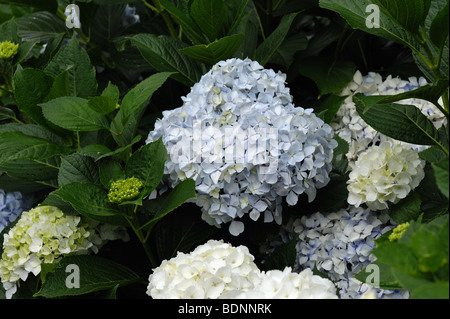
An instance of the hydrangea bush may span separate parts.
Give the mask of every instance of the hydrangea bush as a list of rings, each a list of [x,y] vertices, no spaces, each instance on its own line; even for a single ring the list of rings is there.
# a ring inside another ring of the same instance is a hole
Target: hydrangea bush
[[[324,0],[312,1],[212,0],[72,1],[23,1],[0,1],[0,278],[0,298],[114,298],[289,299],[448,298],[449,99],[448,0],[374,1]]]

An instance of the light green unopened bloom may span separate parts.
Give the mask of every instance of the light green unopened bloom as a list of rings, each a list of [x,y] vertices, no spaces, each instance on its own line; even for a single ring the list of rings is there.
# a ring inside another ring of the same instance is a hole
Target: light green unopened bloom
[[[410,222],[404,222],[406,223],[399,224],[388,237],[390,242],[396,241],[397,240],[401,238],[406,230],[407,230],[410,224],[408,223]]]
[[[110,202],[115,203],[121,203],[127,200],[131,200],[139,194],[141,188],[142,188],[143,184],[138,178],[134,177],[129,177],[131,178],[117,180],[111,183],[111,187],[108,194],[108,198]]]
[[[4,42],[0,42],[0,59],[7,59],[17,54],[19,45],[15,43],[8,41],[2,41]]]

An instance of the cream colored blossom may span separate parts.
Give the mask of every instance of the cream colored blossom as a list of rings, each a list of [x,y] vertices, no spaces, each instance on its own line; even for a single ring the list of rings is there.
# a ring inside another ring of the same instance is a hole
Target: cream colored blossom
[[[58,208],[50,206],[41,206],[22,213],[17,224],[4,234],[3,251],[0,262],[0,276],[8,299],[16,292],[19,280],[25,281],[31,272],[35,277],[40,273],[42,264],[55,262],[65,255],[73,253],[84,254],[91,252],[97,253],[99,248],[109,239],[119,239],[128,240],[128,235],[121,227],[104,227],[95,221],[89,220],[82,216],[66,215]]]
[[[407,196],[409,192],[418,186],[420,182],[424,177],[424,170],[425,162],[419,158],[418,152],[410,149],[404,145],[394,141],[384,141],[378,146],[372,146],[360,154],[350,174],[347,187],[349,192],[348,199],[348,203],[357,207],[364,203],[372,210],[380,210],[388,208],[388,202],[395,203]]]

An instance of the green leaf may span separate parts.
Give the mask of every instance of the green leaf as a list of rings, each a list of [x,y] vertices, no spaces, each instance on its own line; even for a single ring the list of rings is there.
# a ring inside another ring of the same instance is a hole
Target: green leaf
[[[179,50],[184,54],[193,58],[203,63],[212,65],[222,60],[225,60],[232,57],[235,52],[240,46],[245,36],[243,33],[233,35],[224,37],[211,43],[206,45],[204,44],[187,47]]]
[[[190,16],[186,14],[181,10],[174,5],[170,0],[158,0],[161,4],[169,13],[181,26],[183,30],[187,35],[192,42],[197,43],[206,43],[205,38],[202,37],[202,32],[200,29]]]
[[[102,96],[110,98],[114,100],[116,104],[117,103],[118,103],[120,95],[120,92],[118,87],[110,82],[108,82],[108,86],[104,89],[101,95]]]
[[[112,98],[105,96],[95,96],[88,99],[88,106],[97,113],[105,115],[110,113],[115,110],[117,105],[116,101]]]
[[[43,11],[38,11],[40,12],[35,12],[22,17],[15,20],[18,28],[18,33],[23,41],[33,41],[46,42],[62,33],[64,33],[68,30],[65,26],[64,22],[55,15],[49,12]]]
[[[62,157],[61,165],[59,170],[58,179],[58,184],[61,186],[73,182],[82,182],[99,183],[99,176],[98,169],[92,158],[82,154],[78,153],[73,154],[67,155]]]
[[[434,164],[433,162],[432,166],[434,170],[437,185],[440,191],[448,198],[449,198],[449,158],[447,157]]]
[[[121,211],[117,209],[115,205],[109,202],[107,198],[107,191],[99,185],[91,183],[72,182],[64,185],[58,189],[51,193],[65,202],[69,203],[77,212],[81,214],[99,221],[114,224],[128,225],[127,224],[120,215]]]
[[[399,224],[413,220],[417,219],[419,217],[421,210],[421,203],[420,196],[416,191],[411,191],[406,198],[401,200],[391,208],[390,214],[393,220]]]
[[[299,12],[285,15],[281,20],[279,25],[260,45],[256,48],[255,55],[253,59],[259,62],[263,66],[269,62],[269,61],[276,52],[283,42],[289,31],[292,23]]]
[[[98,113],[91,109],[88,105],[88,100],[78,97],[61,97],[49,101],[40,105],[44,115],[49,121],[63,128],[74,131],[91,131],[103,129],[109,129],[109,124],[105,116]]]
[[[434,163],[438,162],[446,157],[446,155],[441,148],[440,148],[436,146],[432,146],[420,152],[419,153],[419,157],[429,162],[430,163]]]
[[[438,12],[432,21],[429,32],[431,41],[439,48],[443,47],[448,37],[449,33],[449,2],[448,0],[444,8]]]
[[[418,262],[416,258],[411,250],[408,245],[398,242],[393,243],[382,243],[371,252],[377,257],[378,262],[399,270],[407,274],[414,275],[418,273]]]
[[[70,150],[43,139],[30,136],[28,136],[20,132],[7,132],[0,134],[0,164],[10,161],[21,159],[36,160],[43,160],[54,156],[68,153]]]
[[[353,62],[345,61],[338,61],[334,62],[327,58],[311,56],[313,57],[308,57],[302,60],[299,66],[299,73],[313,80],[317,85],[321,95],[325,95],[331,93],[339,93],[352,81],[356,67]]]
[[[200,78],[202,74],[201,68],[199,64],[183,54],[179,50],[187,47],[187,45],[168,36],[162,35],[158,36],[151,34],[139,34],[130,38],[132,45],[137,47],[144,58],[153,68],[161,72],[177,72],[172,77],[176,80],[188,86],[195,84]]]
[[[44,101],[50,90],[52,85],[53,79],[45,74],[42,70],[30,68],[23,69],[19,66],[13,76],[14,88],[14,96],[20,110],[25,113],[38,124],[44,127],[50,128],[42,113],[42,111],[38,104]]]
[[[66,45],[62,46],[59,50],[46,66],[44,72],[48,75],[55,77],[64,71],[68,72],[71,94],[78,97],[85,98],[97,95],[97,85],[95,68],[91,64],[89,56],[85,50],[79,46],[78,40],[73,36]]]
[[[60,73],[54,80],[46,100],[51,100],[59,97],[66,96],[70,96],[71,92],[70,91],[70,87],[68,71],[63,71],[65,72]]]
[[[90,255],[75,255],[62,258],[56,265],[51,265],[49,269],[45,270],[46,264],[43,265],[43,272],[41,276],[43,283],[41,289],[33,296],[51,298],[81,295],[97,291],[111,289],[118,285],[123,286],[142,280],[134,271],[120,264],[108,259],[102,257]],[[71,286],[77,282],[80,286]]]
[[[381,97],[373,96],[365,96],[361,94],[357,94],[353,98],[357,111],[363,120],[375,130],[392,138],[409,143],[423,145],[437,145],[443,148],[443,146],[439,141],[439,136],[438,132],[433,125],[428,119],[417,107],[411,105],[395,104],[375,104]]]
[[[196,198],[195,181],[191,179],[186,179],[178,184],[172,189],[168,191],[159,197],[155,199],[151,200],[146,203],[147,209],[153,213],[154,217],[143,225],[142,224],[141,228],[149,227],[147,226],[152,225],[187,201]]]
[[[337,172],[341,175],[345,175],[347,173],[348,161],[346,154],[347,154],[349,150],[349,143],[341,138],[336,134],[333,138],[338,142],[338,146],[333,150],[333,157],[332,164],[333,170]]]
[[[119,162],[113,159],[106,159],[104,160],[103,160],[99,168],[99,174],[100,180],[103,186],[108,189],[110,188],[112,182],[120,179],[124,179],[126,178],[124,170]]]
[[[423,25],[424,22],[429,9],[431,0],[374,0],[374,4],[375,3],[380,6],[380,8],[385,14],[391,18],[391,21],[396,23],[412,33],[419,33],[419,26]]]
[[[411,291],[410,299],[449,299],[449,281],[445,282],[436,282],[423,285]]]
[[[0,121],[6,120],[9,119],[16,119],[16,116],[14,111],[9,108],[1,106],[0,107]]]
[[[144,145],[135,152],[133,154],[126,164],[125,171],[127,177],[135,177],[144,183],[143,191],[141,193],[141,197],[149,195],[156,187],[160,182],[164,173],[164,167],[168,157],[167,151],[162,141],[162,137],[154,142]]]
[[[353,1],[355,0],[320,0],[319,5],[323,8],[337,12],[347,21],[352,28],[361,30],[368,33],[396,42],[400,43],[412,48],[418,46],[417,42],[412,37],[405,29],[389,16],[388,16],[384,10],[379,10],[379,22],[379,26],[375,24],[368,28],[366,22],[371,20],[370,18],[371,10],[366,11],[369,5],[378,4],[374,1],[368,0]]]
[[[173,72],[160,72],[152,75],[142,81],[134,87],[123,97],[120,108],[120,113],[121,121],[124,127],[130,116],[135,115],[135,118],[138,119],[142,116],[143,107],[146,107],[154,92],[160,88],[170,76],[174,74]]]
[[[227,8],[225,5],[223,0],[193,0],[190,9],[190,15],[191,17],[211,42],[217,39],[218,34],[227,18]]]
[[[375,287],[377,288],[391,290],[401,289],[402,288],[399,284],[397,279],[392,272],[392,268],[381,263],[376,260],[368,265],[355,275],[355,278],[364,283],[371,285],[371,279],[369,276],[373,273],[375,268],[374,266],[378,267],[379,273],[379,287]]]
[[[419,261],[419,269],[423,272],[434,272],[438,270],[442,266],[445,261],[445,256],[441,250],[441,246],[440,241],[438,235],[422,226],[418,231],[413,234],[410,239],[410,246],[412,251]]]
[[[0,133],[9,132],[19,132],[25,135],[40,138],[48,141],[63,147],[66,147],[66,144],[63,138],[45,129],[38,125],[34,124],[27,124],[7,123],[9,124],[4,124],[0,126]]]

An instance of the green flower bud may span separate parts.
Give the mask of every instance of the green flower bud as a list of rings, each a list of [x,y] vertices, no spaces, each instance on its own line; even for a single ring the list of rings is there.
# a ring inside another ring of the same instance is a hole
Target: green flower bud
[[[406,230],[407,230],[410,224],[409,223],[408,221],[397,226],[389,236],[389,238],[388,236],[390,242],[393,242],[401,238]]]
[[[137,196],[140,192],[140,190],[143,186],[143,184],[140,180],[135,177],[130,178],[117,180],[111,183],[111,186],[108,194],[108,198],[110,202],[119,204],[125,201],[130,200]]]
[[[4,42],[0,42],[0,59],[7,59],[17,54],[19,45],[15,43],[8,41],[2,41]]]

